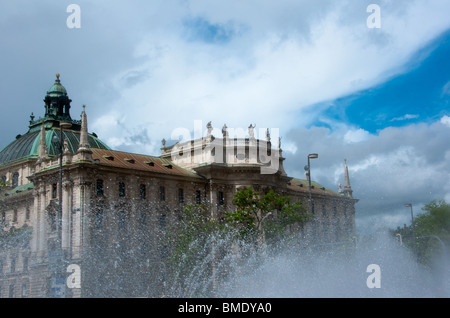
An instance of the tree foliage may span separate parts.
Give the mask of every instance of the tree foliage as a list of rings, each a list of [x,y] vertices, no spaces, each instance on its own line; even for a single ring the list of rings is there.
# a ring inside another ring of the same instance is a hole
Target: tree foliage
[[[235,194],[233,202],[237,209],[225,212],[224,218],[219,220],[211,218],[209,214],[211,206],[206,204],[198,205],[185,205],[182,212],[166,231],[163,249],[168,251],[165,262],[173,294],[191,297],[208,295],[214,288],[210,286],[202,290],[196,290],[195,286],[208,286],[203,284],[198,284],[198,280],[209,278],[204,272],[210,273],[220,263],[222,267],[226,259],[238,250],[241,256],[248,252],[257,249],[263,241],[270,244],[289,236],[289,231],[285,230],[291,225],[304,222],[309,218],[300,202],[290,203],[290,198],[276,193],[272,190],[263,195],[249,187],[240,190]],[[222,275],[228,271],[221,270]]]
[[[251,186],[240,190],[235,195],[233,202],[237,208],[235,211],[227,212],[226,217],[227,221],[235,227],[239,229],[244,236],[252,235],[260,238],[261,234],[268,243],[281,239],[288,234],[287,228],[291,225],[298,223],[302,223],[308,220],[311,215],[306,214],[300,200],[290,204],[290,197],[281,195],[272,190],[264,194],[255,191]]]
[[[434,259],[438,254],[449,253],[450,239],[450,205],[444,200],[439,201],[433,201],[423,207],[424,213],[419,214],[414,217],[414,226],[408,226],[404,225],[403,228],[397,227],[397,229],[391,232],[395,235],[400,235],[404,244],[414,252],[420,262],[426,265],[432,265]]]

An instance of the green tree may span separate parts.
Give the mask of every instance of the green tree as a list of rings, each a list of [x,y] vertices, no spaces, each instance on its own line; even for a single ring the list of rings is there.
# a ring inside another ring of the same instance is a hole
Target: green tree
[[[226,212],[223,220],[210,219],[209,212],[211,207],[207,205],[185,205],[182,212],[177,219],[171,222],[165,233],[162,249],[168,252],[165,261],[168,278],[167,285],[171,286],[171,290],[165,290],[169,296],[183,296],[187,297],[200,296],[210,296],[214,289],[213,285],[227,276],[227,264],[236,260],[231,254],[238,253],[240,257],[256,251],[258,244],[253,244],[265,240],[270,244],[289,236],[289,231],[285,231],[291,225],[306,221],[310,215],[305,213],[300,202],[290,203],[290,198],[270,191],[266,194],[262,195],[250,187],[241,190],[236,193],[233,201],[236,207],[235,211]],[[212,276],[217,277],[211,280]]]
[[[233,202],[237,208],[236,210],[226,213],[226,218],[228,222],[241,231],[242,236],[245,238],[259,239],[271,243],[282,239],[288,236],[290,232],[286,230],[290,225],[304,223],[310,218],[310,214],[306,213],[300,201],[290,203],[290,197],[281,195],[272,190],[264,194],[254,191],[252,187],[248,187],[240,190],[235,195]]]
[[[414,227],[404,225],[403,228],[398,227],[392,234],[396,235],[400,234],[405,245],[416,253],[419,261],[424,264],[431,266],[436,255],[442,253],[449,252],[450,240],[450,205],[444,200],[439,201],[432,201],[421,209],[425,212],[414,217]],[[414,237],[413,233],[415,233],[415,242]],[[446,251],[442,249],[446,247]]]
[[[199,297],[208,296],[211,291],[212,287],[199,281],[199,279],[206,279],[209,277],[205,273],[211,270],[211,251],[213,246],[211,241],[213,236],[219,236],[223,230],[223,225],[216,220],[213,220],[208,217],[209,206],[204,204],[191,205],[187,204],[183,208],[182,212],[177,219],[170,223],[164,234],[165,237],[162,248],[167,252],[167,256],[164,260],[168,282],[170,289],[166,291],[169,296]],[[195,286],[207,286],[199,290]]]

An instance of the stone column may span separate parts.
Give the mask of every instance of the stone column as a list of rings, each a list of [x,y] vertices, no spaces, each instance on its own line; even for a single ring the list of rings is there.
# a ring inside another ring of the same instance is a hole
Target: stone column
[[[39,218],[40,194],[40,190],[35,190],[33,194],[34,198],[33,212],[32,217],[32,224],[33,228],[31,244],[31,252],[35,254],[38,250],[39,238],[39,231],[40,227]]]
[[[216,219],[217,215],[217,209],[218,211],[217,203],[218,205],[217,198],[217,187],[213,182],[211,179],[208,187],[208,191],[209,191],[208,195],[210,206],[210,217],[212,220]]]
[[[81,181],[73,188],[74,204],[74,212],[72,215],[72,239],[71,243],[72,247],[72,258],[75,259],[80,258],[82,250],[84,237],[86,233],[84,227],[86,226],[84,221],[87,217],[87,210],[89,206],[89,188],[90,184],[83,181]]]
[[[63,191],[62,218],[62,248],[66,250],[70,248],[70,222],[71,206],[70,202],[71,202],[70,198],[71,192],[71,183],[66,181],[63,185]]]
[[[47,201],[46,203],[47,191],[45,185],[42,185],[42,186],[39,197],[40,199],[40,210],[38,213],[39,222],[38,220],[39,225],[38,250],[39,254],[42,255],[46,249],[47,236],[46,234],[47,228],[46,224],[47,222],[46,209]]]

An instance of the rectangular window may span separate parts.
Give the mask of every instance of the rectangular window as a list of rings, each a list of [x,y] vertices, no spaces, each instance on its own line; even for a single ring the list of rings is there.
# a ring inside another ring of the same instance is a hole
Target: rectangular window
[[[140,184],[139,189],[140,198],[143,199],[147,198],[146,197],[146,188],[145,184]]]
[[[178,202],[180,203],[184,203],[184,192],[182,188],[179,188],[178,191]]]
[[[218,194],[218,204],[220,205],[224,205],[224,193],[221,191],[219,191]]]
[[[99,179],[96,182],[96,195],[99,196],[103,196],[104,192],[104,185],[103,180]]]
[[[18,220],[18,213],[17,209],[14,209],[13,212],[13,222],[17,222]]]
[[[201,204],[201,191],[199,190],[197,190],[195,194],[195,200],[196,204]]]
[[[118,191],[119,197],[124,197],[125,195],[125,183],[123,182],[119,182],[118,187]]]
[[[165,201],[165,188],[164,186],[160,186],[159,191],[160,201]]]

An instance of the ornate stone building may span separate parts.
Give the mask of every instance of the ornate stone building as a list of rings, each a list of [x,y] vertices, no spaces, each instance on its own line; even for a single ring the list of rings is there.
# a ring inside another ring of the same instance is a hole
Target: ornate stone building
[[[72,119],[70,113],[70,99],[58,76],[46,95],[44,101],[45,110],[43,118],[36,119],[31,115],[27,133],[18,136],[0,152],[0,211],[1,215],[0,297],[72,297],[109,296],[157,296],[163,282],[154,275],[163,272],[161,258],[163,252],[158,243],[167,223],[181,213],[184,203],[208,203],[210,217],[220,219],[225,211],[233,209],[232,199],[238,188],[251,186],[262,193],[271,189],[301,201],[305,207],[310,207],[309,193],[314,201],[314,220],[302,228],[302,238],[312,237],[327,242],[346,240],[355,233],[354,205],[347,167],[345,163],[345,187],[336,192],[311,181],[311,190],[307,173],[306,180],[291,178],[284,171],[280,140],[273,146],[269,130],[264,140],[254,138],[254,126],[250,125],[247,138],[231,138],[225,125],[219,138],[212,135],[212,126],[209,122],[207,136],[169,146],[164,141],[160,156],[155,156],[123,152],[111,149],[94,134],[88,132],[85,108],[79,121]],[[68,286],[70,274],[80,274],[81,285]],[[76,268],[68,273],[67,268],[74,264]]]

